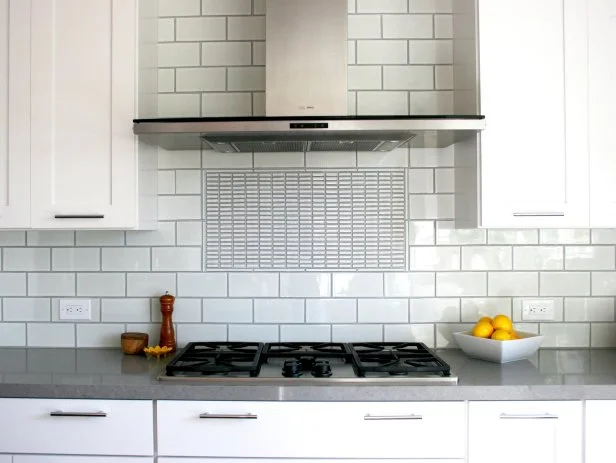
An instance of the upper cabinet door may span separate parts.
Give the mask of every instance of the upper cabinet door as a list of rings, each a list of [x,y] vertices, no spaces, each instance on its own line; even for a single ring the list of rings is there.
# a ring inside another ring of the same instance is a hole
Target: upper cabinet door
[[[590,215],[591,227],[616,227],[616,138],[613,133],[616,126],[616,88],[614,81],[616,74],[616,2],[612,0],[591,0],[589,4],[589,82],[590,176]]]
[[[586,119],[587,115],[586,32],[586,0],[479,0],[481,113],[486,115],[487,127],[481,136],[482,227],[587,227],[589,223],[588,202],[588,157]]]
[[[137,0],[32,0],[32,125],[32,228],[131,228],[137,226],[137,152],[132,127],[136,104],[137,30]]]
[[[27,228],[30,224],[30,64],[30,0],[0,0],[0,228]]]

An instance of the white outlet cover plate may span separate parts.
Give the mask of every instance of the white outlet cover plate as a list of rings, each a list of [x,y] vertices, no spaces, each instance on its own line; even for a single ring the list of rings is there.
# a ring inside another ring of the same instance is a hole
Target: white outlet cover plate
[[[553,321],[555,317],[555,311],[554,300],[546,299],[534,300],[526,299],[522,301],[522,321]]]
[[[91,320],[91,301],[88,299],[61,299],[59,302],[59,318],[62,320]]]

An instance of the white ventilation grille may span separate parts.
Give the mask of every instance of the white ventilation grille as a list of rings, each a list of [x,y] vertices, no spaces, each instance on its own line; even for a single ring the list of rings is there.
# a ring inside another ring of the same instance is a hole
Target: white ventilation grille
[[[205,269],[404,269],[406,253],[405,208],[405,171],[328,171],[319,172],[205,172],[204,226]]]

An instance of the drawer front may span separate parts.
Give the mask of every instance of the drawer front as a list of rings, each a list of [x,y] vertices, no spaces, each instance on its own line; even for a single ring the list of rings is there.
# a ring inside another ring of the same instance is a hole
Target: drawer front
[[[465,458],[466,415],[464,403],[386,403],[358,402],[352,403],[206,402],[160,401],[158,405],[158,454],[164,456],[315,458]],[[443,436],[447,436],[447,445],[443,445]]]
[[[153,463],[153,457],[119,457],[85,456],[51,456],[29,455],[17,455],[13,457],[13,463]]]
[[[98,455],[153,455],[153,406],[151,401],[68,400],[56,399],[0,399],[0,452],[11,453],[73,454]]]

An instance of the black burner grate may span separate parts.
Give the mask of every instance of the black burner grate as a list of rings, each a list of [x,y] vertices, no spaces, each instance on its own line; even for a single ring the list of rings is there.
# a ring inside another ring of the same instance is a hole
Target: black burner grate
[[[244,373],[252,378],[258,376],[261,365],[261,355],[264,347],[264,343],[235,343],[223,342],[219,343],[195,342],[186,345],[166,367],[166,375],[173,376],[180,374],[184,376],[204,376],[217,374]]]

